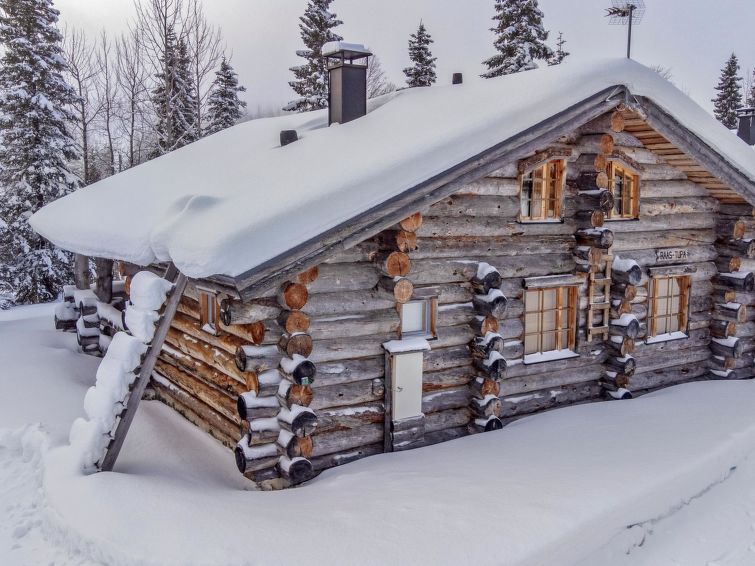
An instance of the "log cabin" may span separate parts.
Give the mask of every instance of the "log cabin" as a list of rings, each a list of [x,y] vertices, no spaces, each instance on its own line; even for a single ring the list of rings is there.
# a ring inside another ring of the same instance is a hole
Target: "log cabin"
[[[738,138],[657,73],[629,59],[565,64],[485,81],[403,90],[366,103],[364,61],[370,52],[358,45],[340,43],[330,46],[330,110],[244,123],[58,200],[31,219],[38,233],[77,255],[77,285],[67,288],[55,322],[59,328],[75,330],[83,349],[103,353],[115,333],[129,330],[123,314],[130,278],[139,270],[168,270],[185,278],[153,341],[145,394],[168,405],[230,449],[241,473],[266,489],[301,484],[323,470],[382,452],[406,450],[499,429],[516,418],[561,406],[603,400],[614,402],[689,380],[751,378],[755,373],[755,150],[755,110],[742,110]],[[90,285],[86,258],[96,258],[97,279]],[[112,282],[113,259],[126,279]]]

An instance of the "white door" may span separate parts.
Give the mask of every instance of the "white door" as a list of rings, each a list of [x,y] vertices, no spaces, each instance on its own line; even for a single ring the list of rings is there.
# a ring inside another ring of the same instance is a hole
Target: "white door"
[[[393,355],[392,403],[393,409],[392,420],[396,421],[407,418],[422,415],[422,385],[424,352],[418,352],[398,353]]]

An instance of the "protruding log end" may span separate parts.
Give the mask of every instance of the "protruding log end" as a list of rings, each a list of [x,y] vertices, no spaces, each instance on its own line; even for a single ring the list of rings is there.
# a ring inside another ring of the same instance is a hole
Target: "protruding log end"
[[[623,131],[625,127],[625,121],[624,117],[620,111],[615,111],[611,117],[611,130],[617,133],[619,133]]]
[[[640,323],[634,315],[630,314],[624,314],[619,318],[610,321],[610,333],[615,336],[622,336],[634,340],[639,336],[640,330]]]
[[[421,226],[423,221],[423,217],[421,213],[417,212],[404,219],[399,222],[400,229],[410,232],[416,232]]]
[[[281,306],[293,310],[299,310],[304,307],[308,299],[308,291],[306,286],[300,283],[286,282],[281,287],[278,294],[278,301]]]
[[[489,332],[498,333],[500,326],[497,318],[490,316],[485,317],[481,316],[477,316],[469,323],[472,328],[478,335],[483,336]]]
[[[575,235],[576,240],[578,245],[583,246],[590,246],[602,249],[608,249],[613,245],[614,239],[614,235],[612,231],[604,228],[599,229],[588,229],[578,230]]]
[[[402,304],[408,302],[411,298],[414,292],[414,287],[411,281],[405,278],[394,278],[386,276],[382,276],[378,285],[379,289],[383,291],[397,302]]]
[[[501,287],[503,280],[499,270],[488,264],[483,262],[478,265],[477,273],[472,277],[471,282],[473,287],[477,293],[485,294],[489,293],[492,289],[498,289]]]
[[[384,274],[390,277],[404,277],[408,275],[411,269],[411,261],[409,257],[406,253],[398,251],[387,253],[381,253],[377,254],[375,260],[378,267]]]
[[[314,266],[297,275],[296,282],[304,285],[308,285],[314,282],[318,278],[319,274],[319,266]]]
[[[312,464],[310,461],[304,458],[296,458],[292,459],[285,457],[283,457],[278,465],[281,475],[285,478],[292,484],[298,484],[306,481],[310,479],[314,476],[314,472]]]
[[[475,295],[473,298],[473,306],[477,315],[490,316],[500,319],[504,317],[507,307],[507,299],[499,289],[491,289],[487,294],[481,295]]]
[[[284,376],[294,383],[300,385],[309,385],[314,382],[316,375],[316,365],[311,361],[300,356],[294,356],[294,359],[284,358],[281,362],[281,366],[280,370]]]
[[[282,328],[289,334],[305,332],[310,328],[310,317],[301,311],[292,311],[282,310],[278,316],[277,321]]]
[[[280,353],[290,358],[297,354],[306,358],[312,353],[313,347],[313,339],[309,334],[303,333],[295,333],[293,334],[282,334],[278,343],[278,349]]]
[[[604,134],[600,140],[600,148],[601,152],[607,155],[612,153],[614,151],[615,145],[614,139],[612,135],[608,134]]]

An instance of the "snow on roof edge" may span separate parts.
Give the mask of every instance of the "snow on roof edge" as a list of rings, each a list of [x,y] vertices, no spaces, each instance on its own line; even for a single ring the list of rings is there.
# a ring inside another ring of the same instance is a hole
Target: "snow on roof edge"
[[[347,124],[327,127],[327,111],[247,122],[74,193],[42,209],[31,220],[33,228],[59,246],[88,255],[118,258],[144,265],[156,261],[172,261],[191,278],[220,274],[235,277],[444,171],[611,86],[625,86],[632,94],[647,97],[721,155],[755,184],[755,152],[664,79],[634,61],[612,59],[584,64],[568,64],[462,85],[403,90],[376,103],[368,116]],[[301,140],[284,148],[278,147],[277,134],[281,129],[299,129]],[[557,82],[559,95],[551,96],[542,86]],[[86,221],[76,222],[83,209],[90,212]]]

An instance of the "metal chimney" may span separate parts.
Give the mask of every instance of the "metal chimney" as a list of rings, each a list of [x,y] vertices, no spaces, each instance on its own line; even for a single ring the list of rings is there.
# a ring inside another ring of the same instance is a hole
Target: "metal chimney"
[[[324,45],[322,52],[328,62],[329,78],[329,124],[336,123],[345,123],[366,115],[367,107],[367,79],[368,59],[372,54],[364,45],[341,42],[329,42]]]
[[[755,108],[746,107],[738,110],[737,112],[739,120],[737,135],[749,145],[755,145]]]

